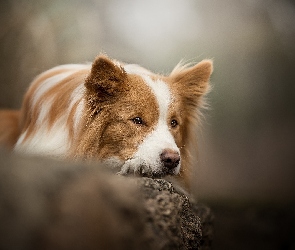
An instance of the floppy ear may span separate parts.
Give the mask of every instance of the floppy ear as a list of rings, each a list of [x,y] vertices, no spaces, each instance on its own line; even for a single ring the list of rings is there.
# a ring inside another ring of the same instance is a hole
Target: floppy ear
[[[211,74],[213,70],[213,64],[211,60],[203,60],[194,66],[187,68],[182,67],[174,69],[170,76],[173,80],[173,82],[181,92],[183,97],[186,99],[186,103],[195,106],[199,103],[200,98],[204,95],[210,90],[209,81]]]
[[[103,55],[99,55],[95,60],[92,65],[91,71],[85,81],[85,86],[87,90],[87,94],[92,96],[96,96],[96,99],[103,101],[116,96],[126,88],[124,82],[126,81],[127,75],[125,71],[122,67],[117,65],[113,62],[107,57]]]

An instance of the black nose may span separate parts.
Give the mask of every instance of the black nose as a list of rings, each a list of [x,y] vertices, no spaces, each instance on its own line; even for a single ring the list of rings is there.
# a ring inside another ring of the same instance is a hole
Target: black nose
[[[180,157],[179,153],[173,150],[169,149],[164,149],[160,156],[161,162],[163,163],[164,167],[169,168],[167,169],[172,169],[177,167],[180,161]]]

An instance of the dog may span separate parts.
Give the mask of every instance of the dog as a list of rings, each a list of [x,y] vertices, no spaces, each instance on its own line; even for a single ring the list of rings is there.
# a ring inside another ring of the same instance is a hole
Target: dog
[[[58,66],[41,74],[33,81],[25,95],[22,106],[20,111],[1,110],[0,115],[0,142],[19,153],[55,157],[63,159],[73,159],[96,160],[108,162],[117,167],[120,174],[133,174],[150,177],[178,176],[187,183],[190,179],[191,165],[190,159],[195,149],[194,135],[195,127],[199,125],[200,109],[205,105],[204,97],[210,89],[209,81],[213,68],[211,60],[204,60],[193,66],[178,64],[169,75],[158,75],[138,65],[132,64],[125,64],[101,54],[97,56],[92,64],[72,64]]]

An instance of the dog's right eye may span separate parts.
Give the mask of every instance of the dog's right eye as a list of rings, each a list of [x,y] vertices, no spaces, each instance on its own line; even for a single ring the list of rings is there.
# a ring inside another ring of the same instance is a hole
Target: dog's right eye
[[[143,125],[144,122],[143,122],[142,118],[138,117],[136,117],[132,119],[133,123],[139,125]]]

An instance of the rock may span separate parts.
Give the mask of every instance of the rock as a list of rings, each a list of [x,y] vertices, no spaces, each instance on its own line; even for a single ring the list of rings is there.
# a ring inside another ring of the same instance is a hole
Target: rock
[[[0,151],[0,249],[205,249],[210,245],[211,239],[207,234],[211,229],[212,216],[208,208],[197,203],[192,203],[187,196],[168,181],[159,179],[126,177],[115,175],[109,171],[102,165],[90,166],[83,163],[68,163],[57,161],[16,156],[12,156]]]
[[[154,236],[153,240],[156,242],[153,244],[161,249],[199,249],[202,236],[200,219],[197,215],[193,213],[188,197],[176,191],[172,184],[162,179],[141,178],[137,181],[140,185],[144,199],[146,214],[146,220],[148,225],[152,230]]]

